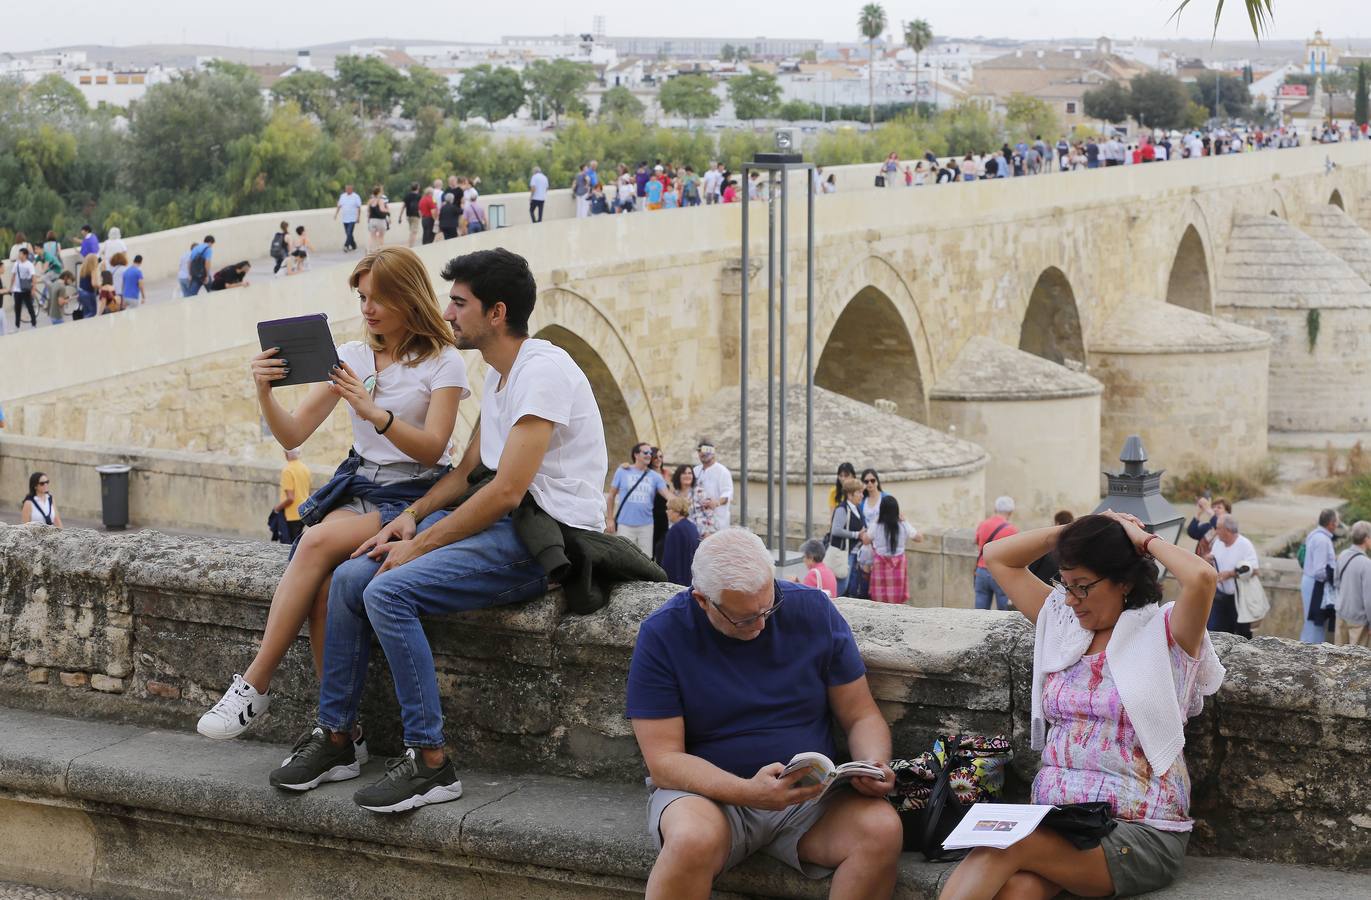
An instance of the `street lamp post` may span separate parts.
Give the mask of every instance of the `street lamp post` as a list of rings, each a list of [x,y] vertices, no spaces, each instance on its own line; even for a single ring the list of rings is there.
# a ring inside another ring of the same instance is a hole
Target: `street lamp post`
[[[1105,472],[1108,482],[1107,494],[1094,512],[1099,513],[1109,509],[1137,516],[1147,531],[1173,543],[1177,543],[1185,518],[1161,495],[1160,484],[1164,470],[1150,471],[1146,470],[1147,454],[1140,436],[1132,435],[1127,438],[1119,458],[1124,467],[1120,472]]]

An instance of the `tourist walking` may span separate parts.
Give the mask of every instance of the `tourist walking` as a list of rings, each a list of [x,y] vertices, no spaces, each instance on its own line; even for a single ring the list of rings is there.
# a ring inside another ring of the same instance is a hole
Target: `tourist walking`
[[[1338,645],[1350,645],[1371,647],[1371,631],[1368,627],[1368,621],[1371,616],[1371,558],[1366,554],[1371,543],[1371,522],[1360,520],[1352,525],[1350,532],[1351,545],[1340,553],[1336,563],[1334,583],[1338,593],[1335,641]]]
[[[1300,640],[1305,643],[1322,643],[1328,639],[1328,627],[1335,616],[1324,595],[1331,589],[1335,572],[1334,531],[1338,528],[1339,518],[1335,509],[1325,509],[1320,512],[1316,527],[1307,536],[1304,543],[1304,558],[1301,582],[1301,593],[1304,615]]]
[[[544,211],[549,185],[548,179],[539,166],[534,166],[530,180],[529,214],[531,222],[540,224],[543,220]]]
[[[286,462],[280,474],[278,501],[272,511],[282,515],[286,524],[289,537],[292,544],[300,538],[305,527],[300,514],[300,507],[310,495],[311,485],[311,477],[309,469],[300,459],[301,454],[299,448],[284,450]]]
[[[691,503],[686,497],[676,496],[665,503],[669,526],[664,542],[661,564],[669,582],[681,585],[691,584],[691,567],[701,539],[699,531],[689,517]]]
[[[994,514],[978,524],[975,534],[975,541],[978,548],[977,564],[974,574],[974,605],[976,609],[988,610],[992,608],[992,599],[999,610],[1007,610],[1009,601],[1005,591],[997,582],[985,563],[985,547],[995,540],[1010,537],[1019,532],[1009,521],[1016,506],[1010,496],[1000,496],[994,502]]]
[[[717,461],[715,448],[711,438],[701,438],[697,445],[697,453],[700,463],[693,470],[694,478],[703,490],[704,495],[703,506],[713,513],[715,531],[722,531],[730,527],[731,501],[733,494],[733,481],[730,471],[721,463]]]
[[[703,487],[697,480],[692,465],[681,464],[675,470],[671,479],[672,487],[675,495],[688,501],[690,505],[688,515],[702,539],[714,533],[717,529],[715,522],[714,510],[705,503],[706,497]]]
[[[48,313],[51,324],[58,325],[63,323],[68,310],[77,297],[74,272],[66,271],[61,274],[57,283],[49,288],[48,303]]]
[[[575,214],[577,218],[585,218],[589,216],[589,197],[592,185],[587,164],[582,164],[572,183],[572,192],[575,203]]]
[[[28,492],[21,503],[20,524],[47,525],[62,528],[62,521],[50,489],[50,480],[46,473],[36,471],[30,475]]]
[[[438,219],[438,225],[444,240],[451,240],[457,238],[460,225],[461,215],[461,208],[454,194],[450,192],[444,194],[442,205],[439,210]]]
[[[840,576],[835,572],[837,596],[856,596],[850,592],[850,588],[858,587],[865,581],[858,574],[858,552],[862,548],[866,527],[860,507],[863,490],[862,482],[853,476],[841,480],[838,488],[842,498],[833,511],[830,524],[829,545],[847,554],[848,563],[847,570]]]
[[[1042,764],[1032,783],[1031,803],[1058,806],[1103,800],[1115,824],[1097,846],[1083,849],[1049,826],[1041,826],[1007,849],[974,848],[952,873],[940,894],[942,900],[1010,895],[1045,897],[1064,891],[1077,896],[1130,896],[1166,888],[1180,871],[1194,823],[1190,816],[1190,778],[1183,753],[1185,720],[1201,712],[1204,698],[1218,692],[1225,672],[1204,629],[1218,578],[1204,560],[1146,531],[1135,516],[1110,512],[1082,517],[1068,526],[1038,529],[996,541],[985,549],[990,571],[1035,628],[1030,704],[1030,746],[1041,753]],[[1055,547],[1064,581],[1050,586],[1031,575],[1025,567]],[[1177,601],[1163,605],[1157,565],[1164,566],[1180,587]]]
[[[1252,635],[1250,623],[1241,623],[1237,603],[1239,576],[1255,576],[1258,570],[1258,556],[1255,547],[1247,537],[1240,534],[1238,520],[1229,513],[1219,517],[1210,551],[1210,559],[1219,575],[1207,627],[1210,631],[1230,633],[1251,639]]]
[[[334,220],[340,220],[344,231],[344,239],[343,248],[344,252],[349,252],[357,248],[354,231],[359,218],[362,205],[362,198],[355,192],[353,184],[347,184],[339,197],[335,211]]]
[[[617,470],[607,495],[606,525],[605,533],[617,534],[637,545],[649,559],[653,556],[653,499],[656,495],[668,500],[672,495],[670,489],[658,471],[652,468],[653,449],[649,443],[639,442],[630,451],[630,464]],[[616,508],[614,501],[622,495]]]
[[[408,246],[412,248],[419,242],[422,216],[420,206],[423,195],[420,191],[419,182],[412,182],[403,199],[403,203],[399,218],[406,222],[408,227]]]
[[[290,263],[287,271],[288,275],[298,274],[307,269],[309,256],[314,250],[306,232],[305,226],[300,225],[295,228],[295,235],[290,246]]]
[[[126,267],[119,278],[124,306],[130,308],[139,306],[145,298],[144,287],[144,274],[142,269],[143,257],[135,254],[132,264]]]
[[[437,198],[432,191],[425,191],[419,202],[419,210],[422,229],[422,245],[432,244],[435,238],[435,219],[441,198],[441,193]]]
[[[235,738],[252,725],[271,704],[270,685],[277,668],[308,618],[316,673],[322,672],[327,594],[323,589],[329,574],[359,546],[428,490],[449,468],[448,448],[460,400],[470,395],[466,369],[421,260],[408,248],[389,247],[363,257],[352,271],[347,284],[360,296],[365,338],[338,346],[339,363],[329,382],[314,384],[294,412],[284,409],[271,389],[289,370],[289,362],[272,347],[253,357],[251,368],[262,417],[283,449],[298,448],[322,425],[340,401],[346,403],[353,436],[352,450],[329,481],[300,508],[300,518],[307,526],[274,594],[261,645],[253,661],[197,724],[200,734],[217,739]]]
[[[212,278],[212,262],[215,240],[212,235],[207,235],[203,241],[197,244],[192,248],[188,262],[188,273],[190,285],[190,291],[183,296],[187,297],[196,295],[202,287],[208,292]]]
[[[877,602],[903,605],[908,599],[907,569],[905,548],[909,541],[919,542],[923,540],[922,534],[908,524],[900,513],[898,502],[894,496],[886,495],[881,499],[877,522],[872,534],[872,546],[874,555],[870,583],[870,599]]]
[[[368,252],[374,252],[384,245],[386,232],[390,225],[390,216],[388,203],[382,192],[382,186],[376,184],[367,203]]]
[[[37,328],[37,321],[33,298],[33,292],[37,276],[37,270],[30,258],[30,247],[24,246],[18,249],[16,261],[12,264],[12,274],[10,291],[13,299],[16,332],[21,328],[23,311],[26,307],[29,313],[31,326]]]
[[[93,318],[98,314],[98,295],[100,272],[99,258],[98,253],[88,255],[84,257],[78,271],[78,288],[79,314],[73,317],[78,319]]]
[[[273,275],[278,274],[283,266],[287,264],[290,252],[290,228],[288,222],[282,221],[279,225],[278,230],[272,237],[269,249],[269,256],[274,260]]]

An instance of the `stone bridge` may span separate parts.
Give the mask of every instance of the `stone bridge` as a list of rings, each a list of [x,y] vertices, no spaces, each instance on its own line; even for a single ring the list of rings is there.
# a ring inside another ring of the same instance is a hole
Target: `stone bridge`
[[[1141,433],[1157,465],[1180,470],[1201,461],[1242,467],[1266,456],[1268,431],[1371,432],[1371,393],[1363,389],[1371,357],[1371,215],[1371,144],[1356,143],[915,190],[856,189],[817,198],[815,378],[846,412],[845,459],[881,462],[893,415],[928,434],[898,460],[897,497],[928,509],[923,521],[965,526],[983,511],[985,496],[1033,481],[1030,510],[1091,506],[1099,495],[1098,466],[1111,463],[1125,434]],[[541,288],[533,331],[565,347],[588,373],[601,406],[612,456],[643,438],[685,455],[697,431],[736,411],[740,336],[740,208],[720,206],[684,212],[548,221],[419,248],[434,274],[452,253],[502,245],[528,257]],[[20,357],[6,377],[14,432],[75,442],[269,457],[275,446],[263,437],[246,372],[258,320],[325,310],[342,338],[360,328],[342,265],[286,279],[263,279],[248,290],[143,308],[71,328],[39,330],[4,340]],[[799,381],[805,372],[803,249],[791,246],[789,379]],[[753,235],[752,383],[765,384],[764,234]],[[339,414],[305,449],[312,462],[326,463],[347,445],[346,420]],[[457,439],[463,442],[477,414],[479,399],[463,406]],[[803,203],[795,203],[791,241],[803,236]],[[816,480],[827,483],[837,459],[822,458]],[[737,449],[724,440],[723,461],[736,469]],[[789,427],[792,441],[802,441],[802,417]],[[479,387],[482,363],[468,358]]]

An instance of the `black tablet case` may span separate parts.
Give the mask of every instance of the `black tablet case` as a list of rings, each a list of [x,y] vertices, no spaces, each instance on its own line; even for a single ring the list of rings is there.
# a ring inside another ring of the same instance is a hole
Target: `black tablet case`
[[[286,377],[272,383],[272,387],[327,381],[333,368],[338,362],[337,352],[328,325],[326,314],[318,313],[303,316],[260,322],[256,325],[262,350],[275,347],[281,350],[274,358],[288,361],[290,372]]]

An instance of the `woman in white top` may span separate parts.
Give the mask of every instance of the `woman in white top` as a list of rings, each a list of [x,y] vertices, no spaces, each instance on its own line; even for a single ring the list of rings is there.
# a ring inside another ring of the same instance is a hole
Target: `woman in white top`
[[[301,518],[307,525],[274,595],[261,647],[242,677],[237,675],[223,698],[199,720],[198,731],[209,738],[224,739],[239,736],[270,705],[269,685],[277,667],[308,617],[316,674],[322,669],[323,637],[330,575],[353,551],[419,497],[449,469],[449,448],[460,399],[470,395],[465,365],[421,260],[407,247],[386,247],[362,258],[348,280],[358,293],[366,329],[365,340],[341,344],[332,381],[313,385],[296,411],[286,411],[273,395],[272,384],[289,373],[289,360],[278,358],[275,347],[254,356],[251,367],[262,415],[281,446],[290,450],[304,444],[342,400],[346,403],[354,438],[352,450],[333,478],[301,507]]]
[[[119,227],[111,227],[108,232],[106,241],[101,247],[101,256],[106,260],[111,259],[115,254],[120,253],[128,254],[128,249],[126,243],[122,240],[121,231]]]
[[[50,491],[50,480],[44,472],[33,472],[30,477],[28,493],[21,506],[21,524],[51,525],[61,528],[62,524],[53,496]]]
[[[906,572],[905,546],[910,541],[921,542],[924,536],[907,523],[901,514],[897,499],[889,494],[881,496],[877,524],[871,533],[874,556],[870,581],[870,597],[873,601],[894,604],[904,604],[908,599],[908,588]]]

